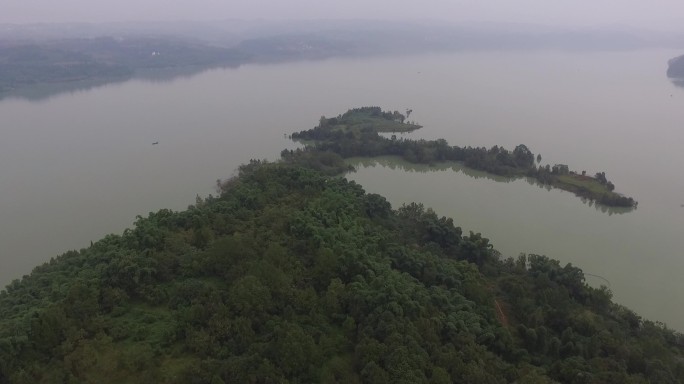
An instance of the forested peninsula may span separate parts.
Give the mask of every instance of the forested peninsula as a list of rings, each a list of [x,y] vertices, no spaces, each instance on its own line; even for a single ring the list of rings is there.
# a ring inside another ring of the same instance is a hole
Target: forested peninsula
[[[381,135],[382,132],[410,132],[422,127],[405,121],[410,116],[411,110],[406,110],[408,117],[398,111],[385,112],[379,107],[363,107],[350,110],[343,114],[333,118],[321,117],[319,125],[314,128],[292,134],[292,139],[301,140],[308,144],[303,150],[282,151],[281,156],[286,160],[301,161],[305,158],[313,162],[320,155],[325,159],[324,164],[317,164],[316,168],[331,173],[345,171],[345,166],[333,166],[333,160],[327,152],[336,154],[342,158],[386,156],[397,156],[411,163],[430,164],[453,161],[461,162],[471,168],[488,172],[497,175],[513,177],[530,177],[546,185],[572,192],[578,196],[592,200],[607,206],[618,207],[636,207],[638,203],[634,199],[614,192],[615,185],[606,178],[605,172],[598,172],[592,177],[583,172],[571,171],[567,165],[561,164],[540,166],[541,155],[535,156],[523,143],[511,151],[495,145],[491,148],[450,146],[445,139],[433,140],[414,140],[399,138],[394,135],[390,138]]]
[[[444,217],[416,202],[393,209],[383,196],[366,193],[360,185],[335,175],[343,165],[342,156],[332,151],[299,150],[274,163],[253,160],[239,168],[238,176],[218,182],[218,195],[199,199],[184,211],[161,210],[136,219],[133,227],[118,235],[111,234],[82,250],[67,252],[34,269],[31,274],[13,282],[0,293],[0,383],[300,383],[683,383],[684,374],[684,336],[660,323],[645,319],[613,301],[610,289],[587,286],[581,269],[541,255],[522,254],[512,258],[500,255],[486,237],[478,233],[463,234],[455,219]],[[344,135],[371,135],[362,123],[336,133]],[[381,114],[387,125],[404,124],[396,113]],[[413,147],[415,156],[427,156],[421,145]],[[355,116],[375,109],[363,109],[351,113]],[[519,149],[516,153],[528,160],[529,154]],[[345,140],[327,143],[343,147]]]

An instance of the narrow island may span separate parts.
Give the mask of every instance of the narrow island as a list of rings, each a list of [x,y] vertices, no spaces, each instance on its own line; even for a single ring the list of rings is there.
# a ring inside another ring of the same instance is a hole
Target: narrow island
[[[484,147],[468,147],[450,146],[445,139],[431,140],[416,140],[397,138],[395,134],[388,138],[379,133],[410,132],[423,127],[407,120],[412,110],[407,110],[405,115],[397,111],[391,112],[384,111],[379,107],[373,106],[351,109],[341,115],[331,118],[321,117],[319,125],[311,129],[293,133],[291,138],[306,143],[304,148],[296,150],[285,150],[280,154],[285,161],[303,163],[329,174],[341,173],[350,170],[343,160],[353,157],[397,156],[411,163],[434,164],[441,162],[461,162],[468,167],[501,176],[516,177],[530,177],[546,185],[571,192],[580,197],[588,199],[607,206],[635,208],[638,203],[632,198],[614,192],[615,185],[607,179],[605,172],[599,172],[592,176],[570,170],[568,166],[563,164],[540,166],[541,156],[533,154],[524,144],[517,145],[512,151],[496,145],[488,149]]]

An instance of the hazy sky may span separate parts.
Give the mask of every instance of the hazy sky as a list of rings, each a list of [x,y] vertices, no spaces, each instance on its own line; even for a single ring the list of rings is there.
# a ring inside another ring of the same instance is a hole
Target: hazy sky
[[[0,22],[20,23],[35,22],[72,22],[147,21],[244,19],[314,19],[318,18],[339,19],[440,19],[452,21],[478,21],[515,22],[575,26],[627,25],[639,27],[661,29],[679,29],[684,23],[684,0],[410,0],[255,0],[243,1],[221,0],[0,0]]]

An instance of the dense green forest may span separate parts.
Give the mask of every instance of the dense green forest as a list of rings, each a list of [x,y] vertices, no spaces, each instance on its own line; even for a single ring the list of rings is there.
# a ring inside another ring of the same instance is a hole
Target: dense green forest
[[[319,125],[314,128],[292,134],[292,139],[310,142],[303,150],[281,152],[282,158],[300,161],[300,157],[315,158],[310,156],[309,152],[332,152],[344,158],[356,157],[397,156],[412,163],[433,164],[438,162],[459,161],[471,168],[503,176],[520,177],[524,176],[531,177],[544,184],[572,192],[581,197],[596,201],[607,206],[636,207],[637,203],[634,199],[614,192],[615,185],[606,178],[605,172],[598,172],[592,177],[583,172],[579,173],[572,171],[564,164],[537,166],[541,159],[540,155],[535,156],[523,143],[511,151],[497,145],[491,148],[450,146],[445,139],[433,140],[414,140],[399,138],[392,134],[391,139],[381,135],[382,132],[409,132],[422,127],[406,121],[412,111],[407,109],[407,117],[397,111],[385,112],[379,107],[364,107],[349,110],[344,114],[331,118],[321,117]]]
[[[237,177],[218,182],[219,195],[200,198],[185,211],[161,210],[136,219],[134,226],[119,235],[110,235],[79,251],[70,251],[36,268],[31,274],[11,283],[0,295],[0,383],[397,383],[682,383],[684,376],[684,337],[660,323],[643,319],[632,311],[612,301],[609,289],[586,286],[582,269],[536,254],[504,258],[481,233],[463,233],[453,221],[416,202],[393,209],[383,196],[365,193],[361,186],[335,175],[345,165],[339,153],[301,150],[276,163],[253,160],[240,167]]]

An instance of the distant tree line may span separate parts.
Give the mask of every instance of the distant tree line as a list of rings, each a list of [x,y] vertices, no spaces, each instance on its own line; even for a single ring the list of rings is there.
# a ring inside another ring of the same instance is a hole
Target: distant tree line
[[[374,117],[393,120],[398,112],[382,112],[379,107],[354,108],[344,114],[331,119],[322,118],[318,127],[291,134],[293,139],[298,140],[314,141],[315,145],[311,145],[302,151],[311,152],[336,153],[343,158],[358,157],[397,156],[411,163],[432,164],[439,162],[452,161],[462,162],[468,167],[498,175],[515,177],[520,176],[532,177],[544,183],[573,192],[579,196],[588,198],[610,206],[634,207],[638,203],[629,197],[625,197],[614,192],[614,184],[606,179],[604,171],[597,173],[595,177],[576,178],[577,184],[562,183],[558,176],[566,175],[578,175],[563,164],[541,166],[537,167],[534,154],[523,144],[518,145],[511,151],[496,145],[488,149],[484,147],[468,147],[450,146],[445,139],[431,140],[415,140],[399,138],[394,135],[389,138],[382,136],[372,124],[366,124],[357,129],[352,129],[355,117],[359,113],[369,113]],[[594,180],[599,183],[590,189]],[[536,160],[541,161],[539,154]]]
[[[137,71],[147,69],[236,65],[246,60],[246,53],[232,49],[220,48],[180,39],[143,37],[127,38],[99,37],[90,39],[69,39],[46,42],[17,42],[0,46],[0,93],[35,85],[66,83],[77,81],[107,80],[112,81],[128,79]]]

